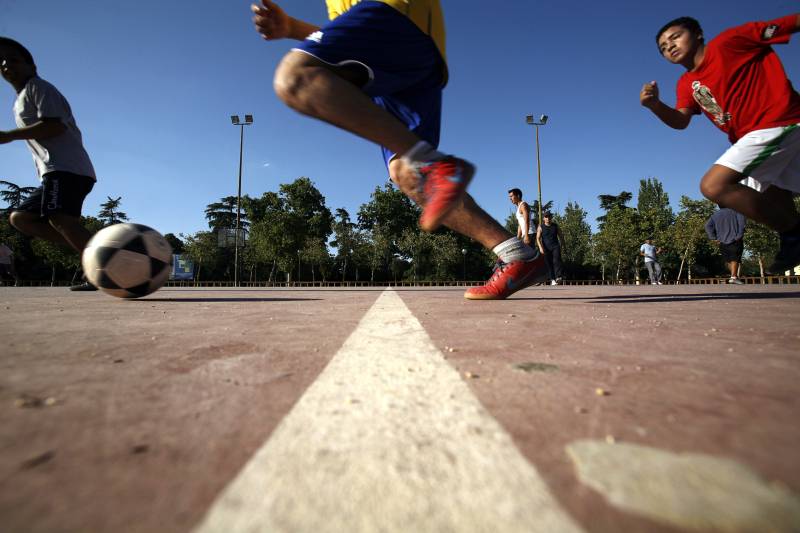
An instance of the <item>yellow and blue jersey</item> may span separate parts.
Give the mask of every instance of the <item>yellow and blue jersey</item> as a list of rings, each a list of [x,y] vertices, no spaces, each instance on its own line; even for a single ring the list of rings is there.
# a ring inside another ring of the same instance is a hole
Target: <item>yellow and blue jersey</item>
[[[439,0],[376,0],[387,4],[406,16],[422,31],[433,39],[442,57],[446,62],[445,28],[443,16]],[[362,0],[326,0],[329,17],[332,20],[346,12]]]

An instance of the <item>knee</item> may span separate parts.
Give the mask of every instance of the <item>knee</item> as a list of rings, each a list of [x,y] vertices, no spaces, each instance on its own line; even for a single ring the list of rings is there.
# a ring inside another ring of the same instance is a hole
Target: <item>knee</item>
[[[304,103],[307,99],[307,88],[310,84],[313,76],[311,69],[306,67],[295,54],[289,53],[281,62],[276,70],[273,82],[273,86],[276,94],[284,103],[293,108],[302,108]]]
[[[709,174],[706,174],[702,179],[700,185],[700,191],[706,198],[718,204],[725,190],[726,184],[724,181],[720,180]]]
[[[9,222],[13,227],[19,231],[24,232],[24,229],[28,226],[31,221],[31,217],[28,213],[20,211],[13,211],[9,216]]]

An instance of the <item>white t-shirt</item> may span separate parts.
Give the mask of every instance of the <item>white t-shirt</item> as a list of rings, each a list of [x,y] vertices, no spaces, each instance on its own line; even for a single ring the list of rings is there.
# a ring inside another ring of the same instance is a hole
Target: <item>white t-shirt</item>
[[[536,233],[536,229],[534,223],[533,210],[529,207],[528,235],[532,235]],[[522,203],[521,201],[517,206],[516,217],[521,230],[524,226],[524,216],[521,211]]]
[[[645,256],[644,263],[652,262],[656,262],[656,246],[646,243],[641,245],[640,251],[644,253],[644,258]]]
[[[88,155],[83,146],[81,133],[77,126],[68,102],[54,86],[41,78],[33,76],[18,95],[14,105],[14,116],[18,128],[32,125],[44,118],[58,118],[67,127],[63,133],[53,137],[39,140],[30,139],[26,141],[32,154],[40,178],[48,172],[63,171],[96,179],[95,171]]]

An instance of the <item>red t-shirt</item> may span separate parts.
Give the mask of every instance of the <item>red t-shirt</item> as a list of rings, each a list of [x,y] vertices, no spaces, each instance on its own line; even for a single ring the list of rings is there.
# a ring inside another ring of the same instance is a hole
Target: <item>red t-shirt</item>
[[[727,135],[732,143],[751,131],[800,123],[800,96],[793,88],[785,73],[779,58],[770,45],[788,43],[792,30],[796,27],[797,14],[769,21],[749,23],[724,31],[706,45],[704,58],[698,69],[684,73],[677,83],[677,109],[690,109],[695,114],[703,112]]]

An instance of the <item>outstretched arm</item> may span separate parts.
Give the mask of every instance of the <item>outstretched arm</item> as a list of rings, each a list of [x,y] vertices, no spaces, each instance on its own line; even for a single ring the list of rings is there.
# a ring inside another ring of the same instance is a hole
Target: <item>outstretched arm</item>
[[[7,131],[0,131],[0,144],[4,144],[17,140],[45,139],[59,135],[66,130],[66,126],[57,118],[44,118],[39,121],[31,125],[16,129]]]
[[[251,9],[254,15],[253,20],[257,32],[266,40],[276,40],[285,38],[289,38],[297,40],[303,40],[309,35],[320,28],[314,25],[287,15],[283,9],[275,3],[270,0],[261,0],[262,5],[252,4]]]
[[[660,100],[658,86],[655,81],[644,84],[640,94],[640,104],[649,109],[668,126],[675,129],[685,129],[690,123],[692,114],[691,110],[683,108],[681,109],[675,109],[665,104]]]

